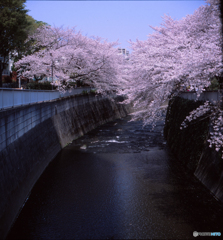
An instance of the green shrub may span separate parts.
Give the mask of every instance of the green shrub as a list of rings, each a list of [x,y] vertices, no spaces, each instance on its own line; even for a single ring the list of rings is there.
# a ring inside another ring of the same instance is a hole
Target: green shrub
[[[77,86],[76,82],[68,82],[68,85],[74,88]]]
[[[82,93],[84,95],[88,95],[88,91],[87,90],[83,90]]]
[[[27,83],[26,85],[26,89],[30,89],[43,90],[52,90],[52,86],[50,82],[30,82],[32,83]],[[53,86],[53,90],[54,90],[58,87],[55,86]]]
[[[90,93],[96,95],[97,94],[97,90],[96,89],[92,89],[91,88]]]
[[[215,78],[213,78],[212,82],[211,80],[211,85],[206,89],[210,91],[219,90],[220,89],[220,85],[218,80]]]
[[[3,82],[6,83],[12,83],[12,80],[10,76],[3,76],[2,79],[3,77]]]

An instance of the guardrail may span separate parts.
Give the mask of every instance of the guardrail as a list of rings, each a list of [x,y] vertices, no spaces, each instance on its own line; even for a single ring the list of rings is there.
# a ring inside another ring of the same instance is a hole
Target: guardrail
[[[24,105],[46,101],[50,101],[51,100],[60,98],[79,94],[83,92],[84,91],[89,91],[91,90],[90,86],[85,88],[75,88],[67,91],[63,93],[56,90],[36,90],[18,89],[0,88],[0,110],[11,107],[19,106]]]
[[[214,104],[222,100],[222,96],[223,96],[222,92],[218,91],[204,91],[206,92],[202,92],[200,96],[199,97],[198,99],[197,97],[197,93],[195,92],[181,92],[179,96],[185,99],[191,100],[195,100],[196,102],[196,100],[207,101],[207,100]]]

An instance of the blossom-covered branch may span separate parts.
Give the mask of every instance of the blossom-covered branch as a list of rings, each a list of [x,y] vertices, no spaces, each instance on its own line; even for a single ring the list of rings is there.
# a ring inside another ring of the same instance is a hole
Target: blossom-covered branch
[[[197,93],[199,95],[203,91],[205,87],[209,86],[213,77],[221,74],[222,66],[222,55],[221,46],[222,42],[220,14],[217,0],[211,0],[204,6],[199,7],[192,15],[188,15],[184,18],[180,20],[174,20],[169,16],[163,16],[163,23],[161,27],[152,27],[155,33],[149,34],[147,41],[141,41],[131,42],[132,52],[130,61],[131,65],[131,70],[128,78],[129,84],[122,93],[127,94],[129,102],[133,102],[136,112],[134,113],[135,119],[141,118],[146,122],[152,122],[163,110],[163,106],[166,101],[173,96],[179,93],[180,87],[184,85],[196,85],[198,90]]]
[[[57,84],[61,89],[64,85],[62,83],[73,80],[77,81],[79,80],[91,82],[91,85],[97,88],[98,92],[101,92],[110,90],[114,90],[114,86],[120,85],[122,81],[121,74],[121,67],[123,59],[118,55],[118,51],[116,47],[117,42],[110,43],[98,37],[92,38],[85,37],[79,32],[75,32],[75,28],[68,29],[46,26],[41,27],[29,38],[33,40],[33,52],[31,55],[25,56],[15,64],[21,74],[26,77],[31,78],[35,75],[42,75],[49,76],[49,68],[54,64],[54,73],[58,80]]]
[[[128,95],[126,102],[132,102],[135,109],[133,116],[133,120],[142,119],[145,124],[155,122],[163,116],[166,109],[165,106],[169,99],[179,94],[182,86],[187,86],[194,85],[197,89],[197,97],[210,85],[213,77],[221,76],[223,67],[222,62],[222,42],[221,25],[219,5],[219,0],[207,0],[205,5],[198,8],[192,15],[188,15],[184,18],[180,20],[175,20],[168,16],[163,16],[163,24],[159,27],[150,27],[155,31],[149,35],[147,41],[141,41],[131,42],[132,52],[130,61],[131,67],[128,76],[129,85],[120,93]],[[207,102],[195,110],[184,120],[181,127],[186,127],[187,123],[204,115],[209,113],[213,126],[214,133],[210,135],[210,146],[214,145],[218,151],[223,141],[221,133],[222,127],[222,111],[218,105],[212,105]]]

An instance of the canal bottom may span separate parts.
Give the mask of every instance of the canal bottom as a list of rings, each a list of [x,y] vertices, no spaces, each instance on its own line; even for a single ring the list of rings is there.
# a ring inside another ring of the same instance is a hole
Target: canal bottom
[[[169,152],[162,134],[163,122],[159,122],[152,132],[150,126],[142,127],[142,122],[129,122],[130,116],[103,125],[74,141],[62,150],[46,169],[34,187],[27,201],[6,239],[193,239],[193,232],[223,232],[223,210],[222,206],[191,173],[186,170]]]

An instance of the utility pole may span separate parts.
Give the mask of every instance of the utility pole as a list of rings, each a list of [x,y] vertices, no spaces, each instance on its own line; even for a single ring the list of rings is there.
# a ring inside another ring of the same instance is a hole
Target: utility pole
[[[53,67],[54,65],[52,64],[54,64],[52,59],[51,71],[52,81],[53,84]],[[52,86],[52,91],[53,89],[53,85]]]

